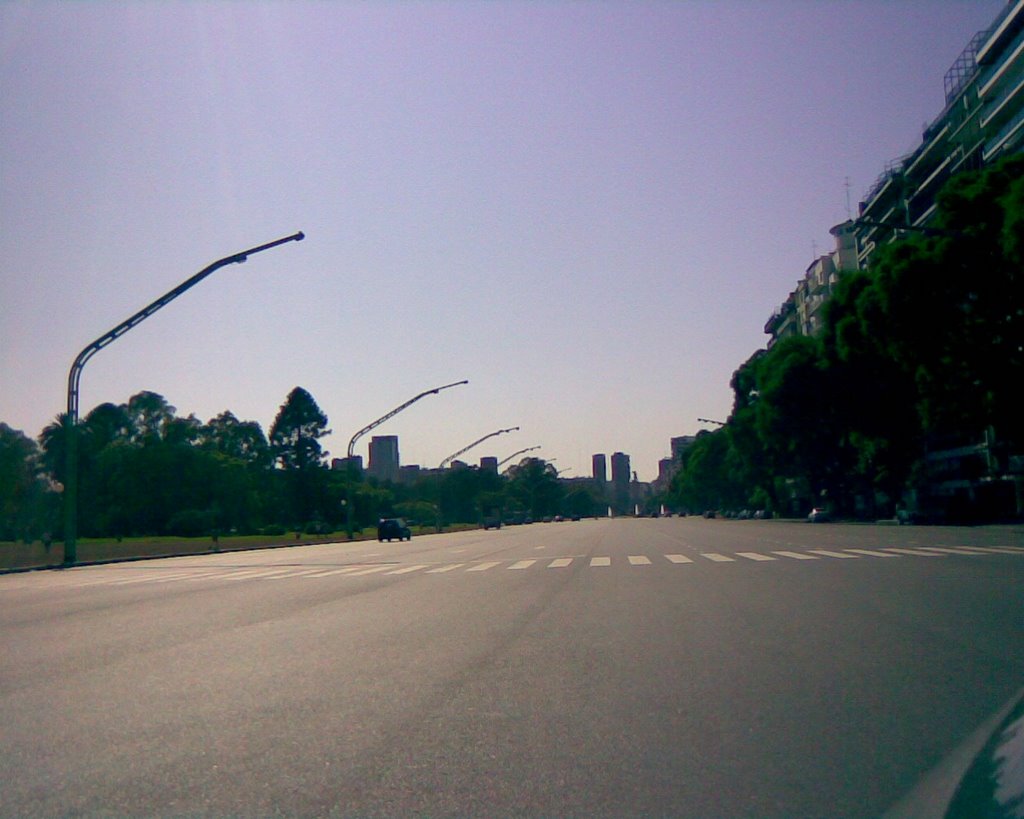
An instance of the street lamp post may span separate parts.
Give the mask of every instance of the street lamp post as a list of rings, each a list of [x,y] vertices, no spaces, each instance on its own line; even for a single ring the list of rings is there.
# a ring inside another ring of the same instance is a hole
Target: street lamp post
[[[510,428],[497,430],[480,438],[449,456],[442,461],[438,468],[443,469],[458,457],[488,439],[504,433],[521,429],[517,426]]]
[[[542,447],[540,445],[522,449],[515,452],[498,463],[499,468],[510,461],[517,456],[523,454],[527,452],[536,450]]]
[[[76,562],[78,465],[77,458],[77,426],[79,411],[80,382],[82,370],[91,357],[147,318],[220,268],[230,264],[245,262],[249,256],[291,241],[300,241],[306,237],[301,231],[294,234],[241,252],[214,262],[83,348],[75,359],[69,372],[67,402],[66,482],[64,496],[65,525],[64,540],[64,565],[72,565]]]
[[[353,462],[355,445],[358,439],[426,396],[437,394],[441,391],[456,386],[468,384],[468,380],[461,380],[422,392],[369,424],[355,433],[350,440],[347,450],[346,466],[348,478],[346,489],[347,504],[346,520],[348,540],[352,540],[354,535],[353,522],[353,508],[352,485],[354,478]]]

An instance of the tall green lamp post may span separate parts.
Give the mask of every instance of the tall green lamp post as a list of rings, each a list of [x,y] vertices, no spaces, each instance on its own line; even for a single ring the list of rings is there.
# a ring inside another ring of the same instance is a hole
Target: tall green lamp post
[[[64,494],[64,566],[74,565],[77,561],[78,467],[77,450],[80,382],[82,370],[91,357],[189,289],[220,268],[230,264],[245,262],[249,256],[288,242],[300,241],[306,237],[301,232],[223,258],[211,264],[86,346],[75,359],[70,370],[68,380],[66,431],[66,480]]]

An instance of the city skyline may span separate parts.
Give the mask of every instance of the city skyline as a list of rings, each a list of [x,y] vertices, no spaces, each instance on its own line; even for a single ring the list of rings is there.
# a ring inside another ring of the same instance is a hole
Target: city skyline
[[[431,465],[488,430],[517,423],[522,429],[495,448],[499,458],[527,446],[576,476],[590,474],[592,453],[620,449],[645,481],[653,480],[670,436],[691,435],[731,411],[730,376],[765,341],[763,324],[889,161],[910,149],[943,105],[943,75],[976,31],[989,26],[1003,2],[657,3],[635,5],[422,3],[414,6],[319,4],[4,4],[0,9],[3,36],[0,225],[0,420],[34,437],[65,408],[68,367],[82,346],[215,259],[303,229],[308,239],[224,269],[96,357],[82,375],[82,412],[151,389],[204,422],[226,409],[267,429],[294,386],[308,389],[331,422],[324,448],[340,457],[352,432],[423,389],[464,377],[470,385],[420,402],[380,430],[400,437],[409,462]]]

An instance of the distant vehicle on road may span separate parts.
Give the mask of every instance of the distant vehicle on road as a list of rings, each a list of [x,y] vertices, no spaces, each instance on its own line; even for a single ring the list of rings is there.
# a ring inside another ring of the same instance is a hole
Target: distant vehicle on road
[[[831,520],[831,516],[827,509],[818,507],[812,509],[807,518],[807,522],[816,523],[828,522]]]
[[[500,517],[496,516],[489,516],[484,518],[483,527],[485,530],[490,529],[500,529],[502,525]]]
[[[379,541],[397,539],[411,541],[411,531],[402,518],[389,518],[379,520],[377,533]]]

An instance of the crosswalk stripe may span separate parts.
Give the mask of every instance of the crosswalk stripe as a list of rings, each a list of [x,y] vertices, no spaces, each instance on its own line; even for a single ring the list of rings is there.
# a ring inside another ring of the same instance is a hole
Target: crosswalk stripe
[[[813,549],[808,552],[819,555],[842,559],[856,559],[860,556],[857,555],[821,549]]]
[[[773,551],[774,554],[799,560],[815,560],[820,559],[816,556],[792,551]]]
[[[700,556],[714,562],[735,562],[735,559],[718,553],[701,553]]]
[[[590,561],[590,567],[606,567],[611,565],[611,561],[610,557],[593,557]]]
[[[899,558],[899,555],[875,550],[856,548],[851,548],[844,551],[870,556],[886,558]]]
[[[466,565],[465,563],[456,563],[428,570],[426,573],[444,573],[452,571]]]
[[[470,572],[479,572],[488,570],[496,566],[500,565],[500,562],[484,562],[471,567],[465,571]]]
[[[758,553],[748,552],[738,552],[737,555],[744,558],[756,561],[772,561],[777,560],[777,558]]]
[[[992,553],[1015,554],[1020,554],[1022,550],[1019,550],[1013,547],[968,547],[982,553]]]
[[[417,571],[421,569],[427,568],[427,564],[421,564],[419,565],[408,566],[386,573],[389,575],[399,575]]]
[[[394,564],[386,564],[362,569],[348,574],[346,575],[349,577],[361,576],[386,571],[393,568]]]
[[[629,555],[628,560],[631,565],[650,565],[651,561],[646,556],[640,555]]]
[[[307,577],[314,578],[318,578],[351,573],[366,566],[360,565],[355,565],[353,566],[348,566],[307,575]]]
[[[979,555],[984,553],[970,548],[931,547],[918,547],[924,550],[932,552],[936,552],[948,554],[956,554]]]
[[[278,574],[285,574],[294,571],[295,567],[291,566],[287,567],[280,567],[269,569],[242,571],[237,571],[226,573],[222,573],[218,576],[226,580],[243,580],[253,578],[267,577]]]
[[[155,575],[150,575],[139,577],[138,576],[125,579],[112,581],[109,585],[126,585],[139,583],[152,582],[158,580],[168,580],[181,579],[189,576],[192,573],[181,572],[173,574]]]
[[[548,564],[547,568],[561,568],[568,567],[572,562],[574,558],[560,558],[553,560]]]
[[[925,551],[918,549],[911,549],[891,547],[884,547],[884,551],[915,556],[943,557],[944,555],[938,553]]]
[[[693,563],[692,559],[683,555],[677,554],[665,554],[666,559],[675,564]]]
[[[154,580],[153,583],[161,583],[172,582],[180,580],[190,580],[195,574],[191,572],[187,575],[176,575],[168,577],[161,577]]]
[[[319,573],[320,569],[309,569],[307,570],[293,571],[288,573],[282,574],[267,575],[254,578],[261,580],[274,580],[291,579]],[[366,573],[364,572],[357,572],[357,574]]]
[[[528,559],[526,560],[521,560],[509,566],[508,569],[513,570],[519,570],[528,568],[538,561],[535,559]]]

